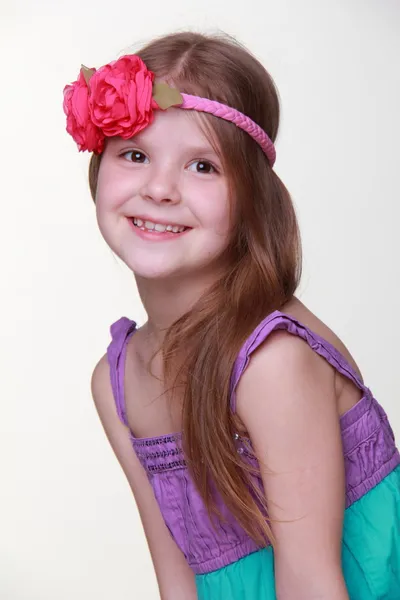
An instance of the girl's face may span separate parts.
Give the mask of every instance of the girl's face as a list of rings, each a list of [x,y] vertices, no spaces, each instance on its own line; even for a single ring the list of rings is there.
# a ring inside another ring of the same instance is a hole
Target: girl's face
[[[96,198],[97,217],[100,230],[107,243],[137,276],[148,279],[210,275],[217,269],[218,258],[228,245],[231,227],[230,218],[231,211],[227,178],[220,159],[202,132],[197,120],[183,110],[170,108],[166,111],[156,111],[153,123],[135,137],[127,140],[117,137],[108,139],[101,161]]]

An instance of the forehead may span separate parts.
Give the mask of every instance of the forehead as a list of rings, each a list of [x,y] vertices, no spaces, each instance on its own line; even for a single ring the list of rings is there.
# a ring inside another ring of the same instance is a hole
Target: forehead
[[[198,147],[214,151],[211,141],[205,131],[202,119],[203,115],[199,114],[194,111],[185,111],[187,110],[172,107],[167,110],[154,110],[154,121],[131,139],[132,142],[139,143],[150,144],[155,147],[175,146],[180,148],[187,147]],[[109,139],[110,144],[125,144],[130,141],[118,137]]]
[[[198,115],[189,114],[189,111],[177,108],[170,108],[167,110],[154,110],[154,121],[131,139],[140,142],[148,142],[154,144],[161,144],[165,142],[171,143],[178,142],[182,144],[189,140],[195,140],[204,144],[210,144],[201,126],[201,120],[196,118]],[[122,138],[112,138],[116,140]]]

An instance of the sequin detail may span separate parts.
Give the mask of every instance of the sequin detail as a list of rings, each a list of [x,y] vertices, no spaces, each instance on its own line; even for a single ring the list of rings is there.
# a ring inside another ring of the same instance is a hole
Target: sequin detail
[[[236,450],[238,454],[243,455],[249,458],[255,458],[254,452],[252,450],[250,438],[242,436],[236,431],[233,436],[235,443]]]

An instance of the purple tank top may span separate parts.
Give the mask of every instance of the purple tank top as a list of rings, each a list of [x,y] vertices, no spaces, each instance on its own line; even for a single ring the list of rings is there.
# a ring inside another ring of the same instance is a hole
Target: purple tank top
[[[132,445],[147,474],[167,527],[195,573],[204,574],[223,567],[259,549],[243,530],[216,494],[217,504],[227,522],[210,521],[202,500],[189,475],[182,451],[180,432],[159,437],[137,438],[130,432]],[[314,333],[291,316],[275,311],[262,321],[245,343],[236,360],[232,376],[231,406],[235,411],[235,392],[237,384],[249,361],[252,353],[268,336],[273,330],[282,329],[305,340],[313,350],[327,360],[335,369],[348,378],[364,393],[362,399],[340,418],[346,477],[346,507],[351,505],[376,485],[400,463],[400,455],[395,445],[394,436],[385,412],[341,353],[327,341]],[[122,422],[128,427],[124,398],[124,370],[127,342],[136,329],[136,323],[123,316],[110,327],[112,340],[107,349],[111,381],[118,414]],[[247,441],[245,449],[241,438],[236,435],[238,452],[243,453],[249,462],[256,464],[256,459]]]

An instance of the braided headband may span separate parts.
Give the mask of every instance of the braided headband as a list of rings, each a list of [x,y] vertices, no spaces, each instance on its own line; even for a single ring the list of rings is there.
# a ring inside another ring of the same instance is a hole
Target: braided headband
[[[82,66],[77,80],[64,88],[63,110],[67,117],[67,131],[77,143],[79,151],[89,151],[99,155],[104,149],[105,137],[119,136],[125,139],[129,139],[141,131],[154,120],[153,111],[157,109],[165,110],[171,106],[209,113],[231,122],[249,134],[260,146],[266,155],[272,168],[276,157],[275,147],[265,131],[251,119],[235,109],[215,101],[183,93],[163,83],[153,84],[155,76],[137,55],[126,55],[96,70]]]

